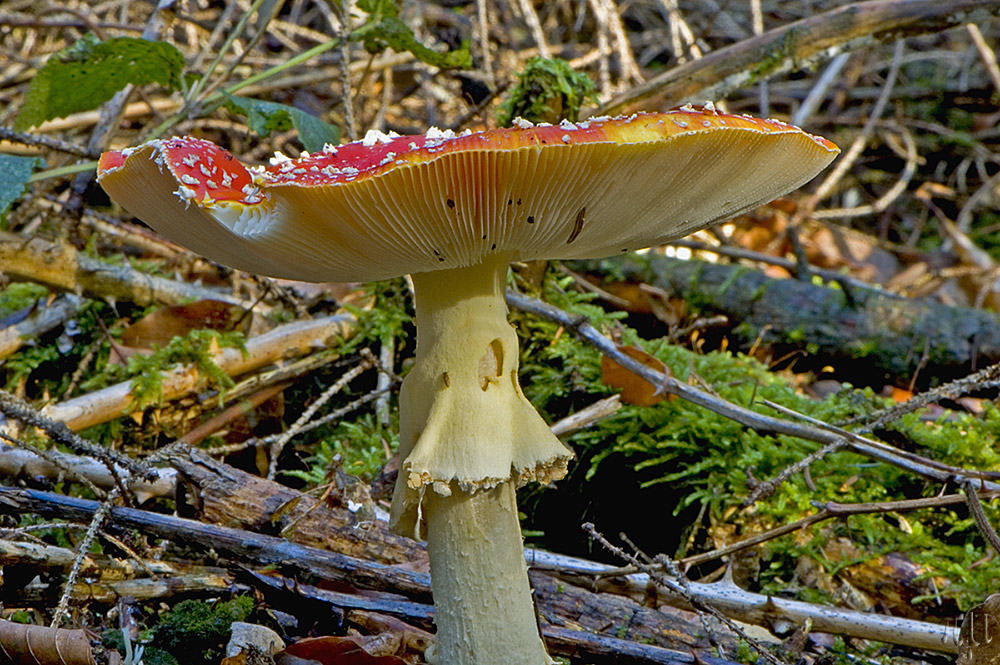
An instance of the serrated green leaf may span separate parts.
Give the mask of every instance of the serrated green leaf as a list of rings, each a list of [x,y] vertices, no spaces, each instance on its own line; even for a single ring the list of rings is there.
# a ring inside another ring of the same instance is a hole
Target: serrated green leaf
[[[443,53],[434,50],[420,43],[410,28],[401,20],[390,15],[368,23],[354,32],[352,37],[363,42],[366,50],[374,54],[389,47],[398,52],[409,52],[426,64],[443,69],[459,69],[472,67],[472,59],[469,50],[465,47]]]
[[[33,171],[40,161],[38,157],[27,157],[4,154],[0,153],[0,215],[4,214],[10,206],[16,200],[25,192],[28,180]]]
[[[340,140],[339,128],[299,109],[288,105],[232,95],[224,92],[228,100],[227,108],[236,113],[246,116],[249,128],[262,137],[268,137],[272,131],[286,131],[294,127],[298,132],[300,141],[305,149],[310,152],[322,150],[323,146],[328,143],[336,145]]]
[[[129,84],[141,85],[156,83],[175,89],[180,86],[180,75],[184,65],[184,56],[173,46],[166,43],[128,37],[118,37],[102,42],[89,35],[51,57],[32,80],[23,105],[14,122],[14,130],[22,131],[45,121],[96,108]]]

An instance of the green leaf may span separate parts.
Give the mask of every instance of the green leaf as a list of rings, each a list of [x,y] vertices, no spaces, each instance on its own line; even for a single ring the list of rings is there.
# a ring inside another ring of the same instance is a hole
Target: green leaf
[[[300,141],[306,150],[310,152],[322,150],[323,146],[328,143],[336,145],[340,140],[339,128],[299,109],[288,105],[232,95],[224,92],[228,100],[227,108],[236,113],[246,116],[249,128],[262,137],[268,137],[272,131],[286,131],[293,128],[298,131]]]
[[[0,215],[4,214],[13,202],[19,198],[25,191],[28,180],[33,171],[40,161],[38,157],[27,157],[4,154],[0,153]]]
[[[386,17],[398,17],[399,9],[396,0],[359,0],[356,6],[362,11],[370,15],[377,20]]]
[[[181,71],[184,65],[184,56],[173,46],[166,43],[128,37],[116,37],[101,43],[94,35],[87,35],[66,49],[51,56],[32,80],[23,105],[14,122],[14,130],[22,131],[45,121],[96,108],[129,84],[140,85],[156,83],[175,89],[179,87]]]
[[[441,53],[420,43],[410,28],[401,20],[393,16],[384,16],[363,26],[352,33],[352,38],[363,42],[366,50],[371,53],[377,53],[388,47],[398,52],[409,52],[426,64],[443,69],[451,69],[468,68],[472,66],[471,54],[466,46],[449,52]]]

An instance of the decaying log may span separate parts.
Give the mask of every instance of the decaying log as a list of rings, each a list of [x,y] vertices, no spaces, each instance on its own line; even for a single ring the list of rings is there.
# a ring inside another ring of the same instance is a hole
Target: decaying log
[[[246,353],[237,348],[221,348],[213,355],[213,359],[222,371],[231,376],[237,376],[283,360],[305,355],[331,346],[334,340],[339,342],[352,336],[354,331],[354,317],[348,314],[337,314],[317,319],[297,321],[280,326],[270,331],[247,340],[245,347]],[[46,407],[42,413],[50,418],[65,423],[70,429],[79,430],[124,416],[130,412],[134,399],[131,380],[113,386]],[[184,366],[163,372],[162,393],[164,400],[172,400],[196,390],[203,378],[194,366]]]
[[[140,599],[165,598],[181,594],[200,593],[231,594],[240,589],[227,569],[180,562],[152,560],[139,565],[135,561],[91,553],[84,559],[78,580],[71,591],[71,599],[110,606],[125,596]],[[55,586],[28,584],[39,574],[50,571],[66,572],[71,568],[77,556],[71,549],[34,543],[0,539],[0,564],[4,570],[3,596],[8,605],[33,605],[54,604],[58,599],[61,590]],[[147,577],[151,573],[156,577]]]
[[[427,553],[410,539],[393,534],[383,521],[360,522],[347,510],[331,508],[316,498],[272,481],[247,473],[214,459],[191,447],[178,447],[166,460],[179,472],[182,483],[188,488],[179,500],[183,510],[185,501],[195,510],[198,518],[210,523],[257,532],[277,534],[290,527],[283,535],[297,544],[320,548],[361,559],[387,564],[407,564],[411,567],[427,568]]]
[[[359,588],[398,594],[420,603],[431,602],[429,574],[406,569],[400,566],[364,561],[340,554],[303,546],[274,537],[135,509],[117,507],[110,510],[109,521],[112,525],[134,529],[185,544],[212,548],[220,554],[257,565],[272,565],[294,574],[313,575],[325,580],[342,582]],[[703,632],[698,622],[690,617],[682,623],[674,616],[643,607],[629,599],[600,595],[539,575],[533,579],[540,616],[551,623],[621,632],[630,639],[651,640],[653,644],[669,648],[689,649]],[[0,513],[35,513],[43,516],[85,520],[97,509],[99,503],[45,492],[0,487]]]
[[[735,331],[748,345],[755,341],[802,346],[809,344],[818,356],[840,358],[845,364],[857,360],[871,376],[883,379],[882,375],[906,382],[915,377],[918,386],[956,379],[985,366],[1000,362],[1000,315],[987,311],[943,305],[929,301],[896,297],[877,290],[832,288],[792,279],[773,279],[747,267],[675,259],[656,256],[642,262],[627,258],[623,265],[628,278],[642,281],[681,297],[706,311],[723,313],[741,326]]]

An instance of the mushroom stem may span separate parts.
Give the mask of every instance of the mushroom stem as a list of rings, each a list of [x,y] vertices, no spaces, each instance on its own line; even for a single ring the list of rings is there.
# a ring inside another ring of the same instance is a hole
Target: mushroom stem
[[[442,665],[547,665],[551,663],[540,637],[525,564],[513,483],[506,482],[493,489],[470,493],[457,490],[447,497],[432,492],[427,495],[425,505],[428,527],[428,546],[437,631],[435,650],[428,654],[428,661]]]
[[[438,634],[437,662],[447,665],[544,665],[549,662],[539,635],[527,576],[515,499],[516,487],[530,480],[548,481],[562,477],[571,454],[558,440],[522,393],[518,383],[518,341],[508,320],[504,296],[508,257],[495,255],[474,266],[413,275],[416,308],[417,344],[415,361],[400,390],[400,471],[393,499],[392,518],[395,531],[418,538],[427,533]]]

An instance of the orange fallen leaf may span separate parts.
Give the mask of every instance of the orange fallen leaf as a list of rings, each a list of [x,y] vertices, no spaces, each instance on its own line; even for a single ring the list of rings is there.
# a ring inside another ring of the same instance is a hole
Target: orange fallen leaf
[[[603,356],[601,361],[602,373],[602,382],[610,387],[621,389],[621,398],[622,402],[644,406],[651,406],[674,396],[662,393],[656,395],[657,387],[631,371],[623,367],[610,358]],[[670,376],[670,371],[661,361],[639,348],[632,346],[617,346],[619,351],[652,369]]]

